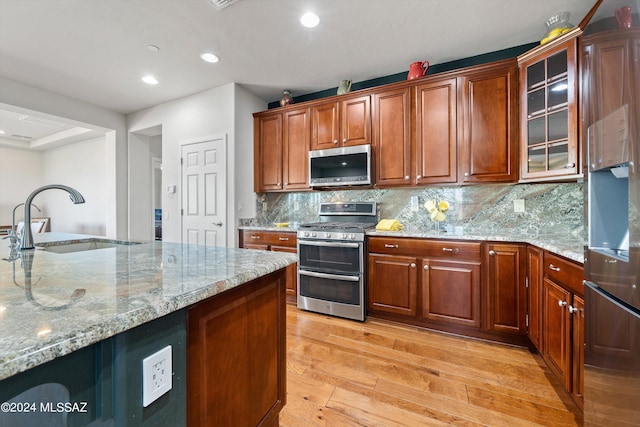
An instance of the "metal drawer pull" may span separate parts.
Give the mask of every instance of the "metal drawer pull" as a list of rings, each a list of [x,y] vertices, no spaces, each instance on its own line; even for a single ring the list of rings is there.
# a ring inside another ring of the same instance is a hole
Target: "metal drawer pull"
[[[568,309],[570,314],[574,314],[574,313],[579,311],[579,309],[572,306],[569,306]]]
[[[249,237],[251,237],[251,239],[260,239],[260,236],[258,235],[253,235]]]
[[[549,264],[549,268],[554,271],[558,272],[560,271],[560,267],[557,267],[552,264]]]
[[[287,241],[290,239],[287,237],[279,237],[279,240],[282,241]]]
[[[613,259],[605,259],[605,263],[609,263],[614,264],[612,263],[617,263],[617,260]]]
[[[387,248],[397,248],[399,247],[396,243],[395,245],[389,244],[385,244],[384,247]]]
[[[425,270],[429,270],[429,266],[428,265],[424,265],[423,269]]]
[[[490,256],[493,256],[497,253],[493,250],[490,250],[489,253]]]
[[[563,307],[567,306],[567,302],[565,301],[558,301],[558,305],[561,307]]]
[[[575,163],[568,163],[565,165],[566,166],[564,167],[569,169],[575,167]]]
[[[458,248],[452,249],[454,248],[448,248],[444,247],[441,249],[445,252],[449,252],[458,253],[459,251],[459,249]]]
[[[415,263],[411,263],[410,266],[412,268],[416,268],[416,264]]]

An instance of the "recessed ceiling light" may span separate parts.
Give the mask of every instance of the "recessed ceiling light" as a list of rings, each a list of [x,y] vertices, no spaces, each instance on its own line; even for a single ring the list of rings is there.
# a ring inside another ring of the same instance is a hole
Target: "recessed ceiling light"
[[[5,134],[6,132],[4,130],[0,129],[0,134]]]
[[[316,27],[319,23],[320,19],[319,18],[315,13],[311,12],[307,12],[301,16],[300,21],[302,25],[308,28],[312,28]]]
[[[153,76],[151,75],[147,75],[141,78],[146,83],[151,85],[155,85],[158,84],[158,80]]]
[[[147,47],[149,51],[150,50],[152,52],[159,52],[160,50],[160,48],[158,46],[149,44]]]
[[[209,52],[205,52],[200,55],[201,59],[205,61],[206,62],[212,63],[216,63],[219,61],[219,57],[218,56],[214,54]]]

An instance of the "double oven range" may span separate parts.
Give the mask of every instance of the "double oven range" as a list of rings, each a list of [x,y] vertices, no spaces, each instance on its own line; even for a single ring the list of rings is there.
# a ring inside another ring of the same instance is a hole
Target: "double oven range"
[[[298,283],[297,306],[302,309],[356,320],[364,321],[366,316],[366,298],[365,291],[366,281],[365,234],[368,229],[374,228],[377,222],[376,202],[341,202],[339,203],[321,203],[319,211],[319,222],[302,224],[297,232],[298,268]]]

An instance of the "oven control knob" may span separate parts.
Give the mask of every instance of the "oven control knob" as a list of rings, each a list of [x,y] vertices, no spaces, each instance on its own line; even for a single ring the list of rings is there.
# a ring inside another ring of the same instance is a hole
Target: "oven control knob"
[[[307,231],[303,232],[303,237],[309,237],[309,233],[310,232]]]
[[[343,233],[339,236],[343,239],[347,239],[347,234],[345,233]]]
[[[316,237],[316,233],[314,232],[312,232],[311,235],[311,237],[315,238]]]
[[[327,232],[325,235],[325,239],[326,237],[327,239],[331,237],[331,233]]]
[[[353,239],[351,240],[355,239],[355,235],[353,234],[349,234],[349,239]]]

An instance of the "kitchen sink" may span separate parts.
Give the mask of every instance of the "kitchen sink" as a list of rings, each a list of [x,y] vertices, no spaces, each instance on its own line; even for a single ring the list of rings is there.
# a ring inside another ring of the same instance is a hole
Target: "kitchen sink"
[[[35,245],[37,249],[44,251],[62,254],[95,250],[112,248],[135,245],[142,243],[140,242],[104,239],[83,239],[79,241],[77,240],[70,241],[54,242],[40,243]]]

